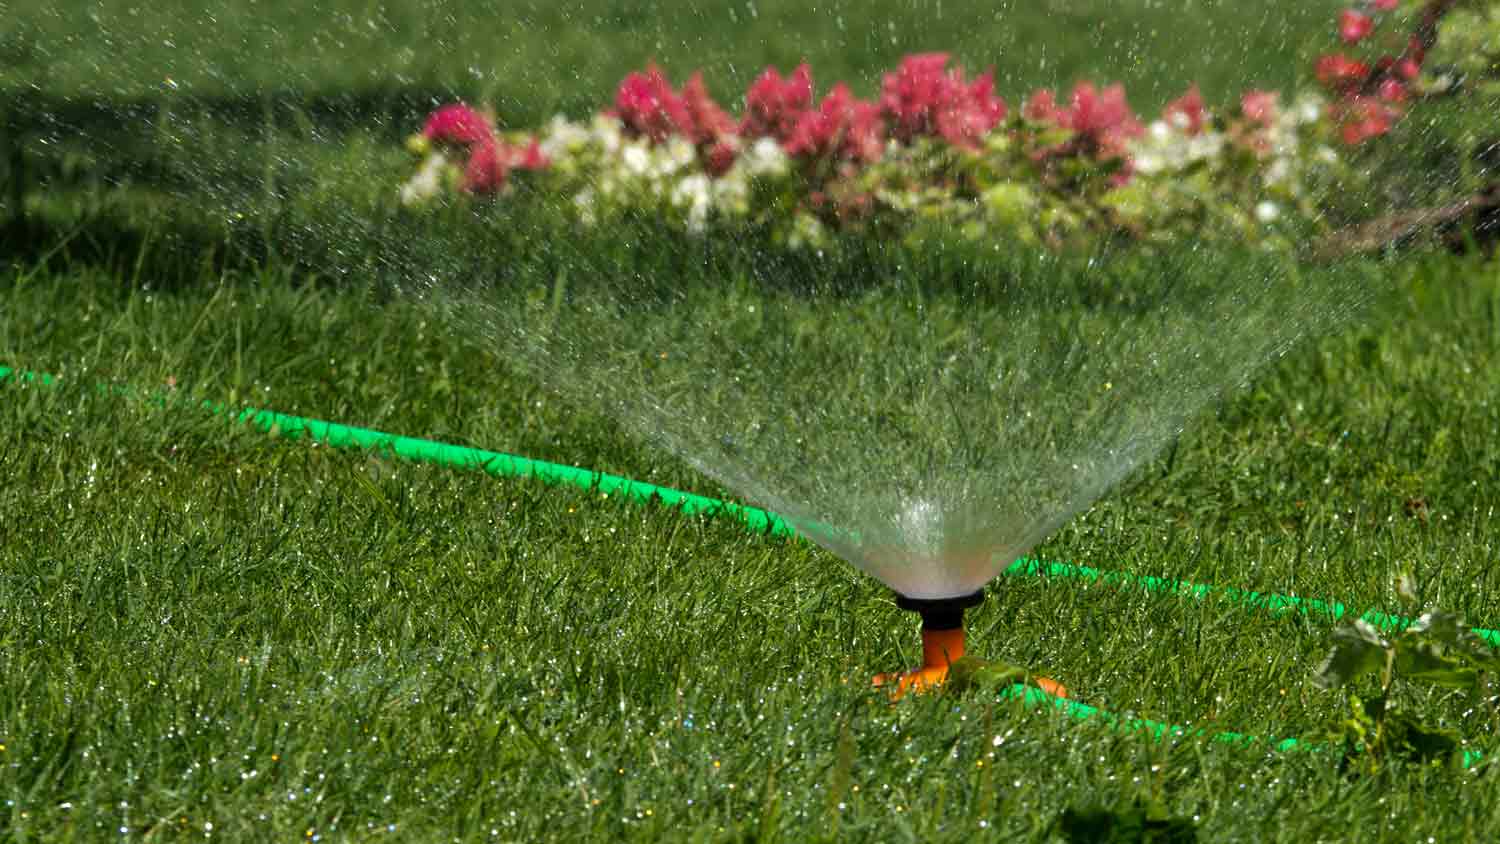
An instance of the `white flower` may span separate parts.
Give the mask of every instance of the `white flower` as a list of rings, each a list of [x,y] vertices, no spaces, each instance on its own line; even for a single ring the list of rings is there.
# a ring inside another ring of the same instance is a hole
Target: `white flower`
[[[442,153],[434,152],[425,159],[416,173],[400,188],[399,197],[402,204],[409,206],[418,204],[437,195],[441,191],[444,171],[447,161]]]
[[[1165,169],[1166,163],[1162,155],[1148,150],[1137,151],[1132,160],[1135,170],[1143,175],[1152,175]]]
[[[1301,123],[1316,123],[1321,117],[1323,109],[1323,100],[1315,94],[1308,93],[1301,96],[1294,102],[1292,109]]]
[[[679,136],[674,136],[663,145],[654,148],[654,160],[650,175],[659,178],[664,178],[693,165],[696,160],[696,149],[691,142]]]
[[[674,186],[670,199],[674,206],[687,209],[687,226],[690,232],[701,233],[706,229],[708,214],[710,209],[712,185],[706,175],[699,173],[685,177]]]
[[[1263,224],[1269,224],[1278,218],[1280,214],[1279,206],[1275,203],[1269,200],[1263,200],[1254,207],[1254,214],[1257,220]]]
[[[646,175],[651,169],[651,156],[644,140],[627,144],[623,147],[620,157],[625,169],[633,175],[639,176]]]
[[[672,194],[672,202],[681,207],[699,204],[707,204],[710,196],[710,181],[706,175],[698,173],[686,177],[680,180],[675,187]]]
[[[1206,130],[1192,136],[1176,129],[1173,122],[1158,120],[1150,124],[1146,133],[1131,145],[1132,159],[1137,171],[1147,175],[1180,170],[1196,162],[1220,155],[1224,145],[1224,136],[1220,133]]]
[[[548,124],[539,143],[540,150],[549,158],[555,160],[577,151],[587,145],[593,137],[590,131],[582,125],[571,122],[561,115],[557,115]]]
[[[1266,185],[1275,185],[1287,181],[1291,174],[1292,161],[1289,157],[1277,156],[1266,169],[1263,179]]]
[[[1224,135],[1218,132],[1206,131],[1189,139],[1187,145],[1187,155],[1189,159],[1194,161],[1217,157],[1222,151],[1224,144]]]
[[[607,154],[615,154],[623,144],[623,128],[621,122],[616,118],[601,114],[596,115],[592,123],[591,130],[594,140]]]
[[[596,199],[595,192],[591,189],[585,189],[574,197],[573,202],[580,221],[587,225],[594,225],[597,221]]]
[[[742,169],[737,167],[732,169],[722,177],[712,183],[713,200],[714,208],[721,213],[728,215],[743,215],[749,212],[749,187]]]
[[[763,137],[756,140],[745,152],[741,160],[749,174],[753,176],[763,175],[782,176],[788,171],[789,159],[779,143],[772,138]]]

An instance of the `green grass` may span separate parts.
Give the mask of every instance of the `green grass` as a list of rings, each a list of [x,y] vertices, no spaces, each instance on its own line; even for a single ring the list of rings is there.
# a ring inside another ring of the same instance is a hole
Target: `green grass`
[[[915,623],[880,585],[817,547],[584,493],[275,440],[196,409],[201,400],[245,404],[588,467],[716,496],[727,493],[673,457],[641,445],[593,404],[558,399],[503,356],[400,292],[417,269],[482,269],[531,285],[547,281],[549,243],[504,210],[444,241],[424,222],[384,214],[406,159],[396,144],[437,97],[490,99],[518,123],[596,108],[621,74],[655,56],[678,76],[701,64],[716,92],[740,88],[762,65],[811,58],[822,81],[850,77],[864,93],[902,52],[950,48],[971,68],[995,63],[1005,94],[1085,76],[1127,80],[1137,109],[1149,111],[1196,79],[1213,100],[1250,85],[1288,87],[1338,5],[1270,9],[1248,4],[831,4],[760,2],[709,17],[706,4],[550,4],[488,16],[447,3],[414,13],[349,0],[316,12],[204,13],[181,3],[75,15],[38,2],[11,8],[0,41],[9,140],[0,289],[0,364],[62,374],[58,387],[0,386],[0,841],[187,840],[1042,840],[1065,807],[1157,801],[1212,840],[1484,840],[1500,818],[1492,772],[1394,765],[1377,775],[1339,773],[1336,753],[1276,755],[1189,740],[1163,743],[976,695],[888,701],[867,688],[868,676],[917,661]],[[1500,625],[1493,491],[1500,485],[1500,266],[1493,260],[1414,251],[1378,265],[1390,290],[1360,322],[1298,347],[1185,431],[1178,443],[1036,549],[1036,555],[1130,572],[1395,609],[1394,574],[1414,568],[1424,602]],[[1307,680],[1328,646],[1328,622],[1107,586],[1020,579],[996,583],[970,621],[972,650],[1062,678],[1084,702],[1203,729],[1315,737],[1338,726],[1346,701]],[[631,229],[620,246],[578,245],[591,267],[634,269],[671,289],[749,256],[761,280],[821,290],[882,285],[902,256],[856,250],[829,260],[657,242]],[[1490,710],[1469,697],[1415,694],[1410,703],[1492,757],[1500,750]],[[1111,268],[1123,292],[1150,279]]]
[[[882,587],[814,547],[593,496],[273,440],[189,408],[172,412],[93,389],[101,381],[179,391],[577,463],[715,493],[687,469],[621,436],[609,421],[547,398],[496,360],[462,350],[406,300],[382,301],[274,276],[239,276],[163,294],[82,271],[9,282],[0,359],[66,375],[58,388],[5,386],[0,410],[0,573],[0,736],[6,836],[15,840],[90,840],[118,834],[172,841],[212,833],[234,840],[322,836],[327,840],[537,839],[747,837],[952,840],[1041,835],[1064,806],[1155,797],[1213,839],[1255,836],[1304,841],[1337,823],[1403,840],[1418,832],[1448,839],[1492,822],[1498,797],[1487,776],[1398,766],[1378,777],[1342,777],[1328,754],[1278,757],[1185,741],[1167,745],[973,697],[914,699],[893,707],[865,686],[869,674],[914,661],[915,631]],[[1415,565],[1427,600],[1491,623],[1500,618],[1500,591],[1492,583],[1500,282],[1493,265],[1433,256],[1390,265],[1403,290],[1369,326],[1304,347],[1184,437],[1175,450],[1051,539],[1037,553],[1123,570],[1389,607],[1395,568]],[[1343,698],[1306,681],[1328,641],[1325,621],[1251,614],[1219,602],[1188,603],[1110,587],[1008,580],[972,618],[976,651],[1053,672],[1086,701],[1167,721],[1270,735],[1314,735],[1336,724]],[[1494,726],[1468,702],[1433,697],[1416,702],[1490,751]],[[1406,500],[1425,498],[1427,521],[1407,516]]]
[[[561,108],[596,108],[625,73],[654,58],[680,77],[702,66],[715,90],[741,92],[768,62],[787,68],[806,58],[825,86],[841,78],[867,95],[878,85],[878,76],[906,53],[946,50],[972,69],[995,66],[1002,91],[1021,94],[1038,85],[1069,85],[1080,76],[1125,80],[1156,107],[1195,80],[1218,98],[1238,93],[1245,84],[1282,88],[1304,74],[1300,51],[1333,32],[1339,4],[1319,1],[1276,10],[1228,2],[1155,2],[1151,0],[1058,2],[1039,10],[1017,1],[982,4],[936,0],[837,1],[816,6],[776,0],[709,5],[684,0],[520,2],[493,9],[444,0],[421,5],[339,0],[312,10],[280,0],[206,13],[200,4],[173,0],[136,8],[110,7],[70,15],[51,4],[27,0],[14,4],[0,47],[7,60],[0,86],[23,90],[40,79],[53,97],[153,98],[171,83],[185,96],[259,98],[267,89],[329,95],[414,88],[480,96],[533,121]],[[1210,57],[1198,48],[1210,40],[1225,46]]]

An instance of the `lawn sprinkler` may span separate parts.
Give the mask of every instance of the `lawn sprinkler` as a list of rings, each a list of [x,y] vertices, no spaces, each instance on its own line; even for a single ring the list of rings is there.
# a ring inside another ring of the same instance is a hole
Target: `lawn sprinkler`
[[[932,690],[942,685],[961,671],[967,676],[985,673],[1016,675],[1017,680],[1023,679],[1047,693],[1059,697],[1067,697],[1067,689],[1062,685],[1048,678],[1028,677],[1022,670],[965,656],[966,636],[963,623],[964,611],[983,602],[983,590],[955,597],[934,599],[919,599],[897,594],[897,606],[921,615],[922,665],[904,672],[879,674],[872,679],[875,687],[890,687],[891,699],[898,699],[908,692]]]

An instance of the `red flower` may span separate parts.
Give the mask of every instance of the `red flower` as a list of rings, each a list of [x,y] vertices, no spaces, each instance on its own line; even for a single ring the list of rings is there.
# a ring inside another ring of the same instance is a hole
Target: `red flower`
[[[1369,75],[1369,66],[1340,53],[1322,55],[1316,62],[1315,73],[1319,81],[1328,88],[1335,90],[1345,90],[1359,85]]]
[[[491,140],[473,145],[460,187],[464,191],[477,194],[494,193],[504,187],[512,170],[540,170],[550,166],[550,162],[541,150],[537,141],[533,138],[526,147],[512,146],[501,141]]]
[[[1264,126],[1270,126],[1275,122],[1278,112],[1278,94],[1274,92],[1251,90],[1242,95],[1241,106],[1241,111],[1246,119]]]
[[[1388,102],[1400,102],[1405,100],[1407,95],[1406,86],[1400,81],[1394,78],[1386,78],[1379,83],[1378,92],[1380,98]]]
[[[503,187],[507,179],[509,168],[508,163],[500,153],[500,145],[494,142],[477,144],[473,149],[465,168],[461,189],[473,193],[492,193]]]
[[[831,157],[854,161],[874,162],[880,158],[884,150],[883,128],[878,107],[873,103],[854,98],[845,84],[837,83],[823,100],[817,110],[804,113],[783,148],[790,156]]]
[[[1405,56],[1418,64],[1422,63],[1425,58],[1426,47],[1418,36],[1414,35],[1409,37]]]
[[[489,119],[479,111],[461,102],[443,106],[430,114],[420,134],[430,141],[468,146],[473,144],[493,141],[493,129]]]
[[[1339,20],[1339,32],[1341,37],[1346,43],[1353,44],[1359,42],[1372,32],[1374,25],[1374,21],[1370,16],[1353,9],[1347,9],[1341,13]]]
[[[670,135],[694,124],[685,101],[673,89],[670,83],[654,63],[649,63],[645,73],[631,72],[621,83],[616,92],[615,107],[609,114],[620,119],[629,133],[650,138],[654,142],[662,142]]]
[[[516,169],[527,170],[541,170],[550,166],[551,162],[541,149],[537,140],[533,138],[525,148],[509,147],[509,153],[511,157],[511,166]]]
[[[1395,66],[1396,72],[1403,78],[1409,81],[1414,79],[1420,74],[1420,66],[1418,62],[1411,58],[1403,58],[1397,62]]]
[[[1183,95],[1167,104],[1163,110],[1163,118],[1170,124],[1180,128],[1190,135],[1196,135],[1202,131],[1206,116],[1203,101],[1198,87],[1195,82]]]
[[[1376,10],[1384,12],[1394,10],[1399,6],[1400,0],[1373,0],[1372,4]]]
[[[949,56],[943,52],[906,56],[896,72],[884,75],[880,103],[882,113],[893,123],[892,134],[904,143],[920,136],[939,136],[955,146],[978,148],[981,138],[1003,119],[1006,112],[1006,104],[993,94],[993,74],[988,72],[966,83],[961,68],[945,69]]]
[[[703,152],[704,167],[711,177],[717,178],[729,171],[735,162],[738,150],[737,146],[729,140],[721,140],[714,143]]]
[[[771,137],[783,143],[789,140],[802,116],[811,107],[813,88],[809,66],[804,62],[795,69],[790,77],[783,79],[775,68],[768,66],[747,91],[745,115],[740,125],[740,133],[748,138]]]
[[[1341,124],[1341,136],[1346,144],[1357,145],[1370,138],[1382,135],[1389,131],[1398,113],[1389,105],[1376,98],[1364,96],[1354,96],[1336,105],[1336,117]]]

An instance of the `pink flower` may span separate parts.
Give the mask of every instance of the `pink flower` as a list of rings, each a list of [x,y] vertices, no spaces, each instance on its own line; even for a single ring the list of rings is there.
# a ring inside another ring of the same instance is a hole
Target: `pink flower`
[[[878,107],[873,103],[854,98],[845,84],[837,83],[823,100],[817,110],[804,113],[783,148],[790,155],[812,158],[831,157],[853,161],[874,162],[882,156],[884,147],[883,128]]]
[[[468,153],[460,186],[460,190],[478,194],[495,192],[504,187],[512,169],[537,170],[551,166],[535,138],[525,147],[510,146],[496,136],[490,118],[462,102],[441,107],[430,115],[424,125],[421,135],[431,141],[465,148]]]
[[[1039,89],[1032,94],[1023,105],[1022,114],[1025,119],[1038,123],[1061,124],[1066,114],[1066,110],[1058,107],[1053,92],[1046,89]]]
[[[1388,102],[1400,102],[1405,100],[1407,96],[1407,90],[1405,85],[1397,79],[1388,77],[1381,81],[1378,87],[1378,93],[1380,98]]]
[[[1420,64],[1415,60],[1409,57],[1399,60],[1395,66],[1396,72],[1403,78],[1409,81],[1416,79],[1420,72]]]
[[[813,88],[809,65],[804,62],[795,69],[790,77],[783,79],[775,68],[768,66],[747,91],[745,114],[740,126],[740,133],[747,138],[770,137],[784,143],[790,139],[801,117],[811,107]]]
[[[489,119],[479,111],[461,102],[443,106],[430,114],[421,132],[422,136],[431,141],[465,146],[493,141],[493,129]]]
[[[1198,135],[1202,130],[1205,120],[1204,104],[1196,82],[1183,95],[1167,104],[1163,110],[1163,118],[1170,124],[1180,128],[1190,135]]]
[[[1129,108],[1122,84],[1116,83],[1099,91],[1089,82],[1080,82],[1075,86],[1071,99],[1071,106],[1061,123],[1087,139],[1103,157],[1124,156],[1126,140],[1142,135],[1143,127]]]
[[[1369,74],[1369,66],[1340,53],[1322,55],[1316,62],[1315,73],[1319,81],[1326,87],[1336,90],[1344,90],[1358,86]]]
[[[1271,126],[1275,121],[1278,114],[1278,94],[1274,92],[1251,90],[1242,95],[1241,106],[1241,111],[1246,119],[1264,126]]]
[[[724,136],[734,134],[736,130],[736,121],[717,104],[708,93],[700,72],[695,72],[682,89],[681,100],[687,114],[687,123],[677,128],[696,145],[709,145],[719,142]]]
[[[1353,9],[1347,9],[1341,13],[1339,20],[1339,35],[1346,43],[1353,44],[1360,41],[1370,34],[1374,26],[1374,21],[1370,16]]]
[[[692,117],[684,100],[673,89],[670,83],[654,63],[649,63],[645,73],[633,72],[626,76],[617,89],[614,109],[609,113],[619,119],[630,134],[648,137],[654,142],[661,142],[671,135],[693,125]]]
[[[709,94],[700,72],[695,72],[678,93],[665,76],[652,62],[644,73],[630,73],[617,89],[614,109],[609,113],[621,120],[627,134],[645,137],[658,144],[673,136],[683,137],[693,144],[710,175],[720,176],[731,167],[737,150],[735,139],[738,124]]]
[[[966,83],[961,68],[945,69],[950,56],[944,53],[907,55],[902,61],[896,72],[884,75],[880,103],[881,112],[892,122],[892,135],[906,143],[919,136],[941,137],[955,146],[977,148],[983,136],[1002,120],[1007,110],[1004,101],[993,95],[993,76],[988,72]]]
[[[1100,160],[1115,158],[1127,159],[1126,166],[1115,174],[1119,184],[1129,179],[1131,171],[1128,160],[1127,141],[1143,134],[1144,128],[1129,108],[1122,85],[1118,83],[1099,90],[1090,82],[1078,82],[1074,89],[1067,107],[1059,107],[1050,91],[1037,90],[1023,106],[1023,116],[1029,120],[1071,130],[1076,137],[1066,143],[1039,151],[1039,157],[1082,153]]]

